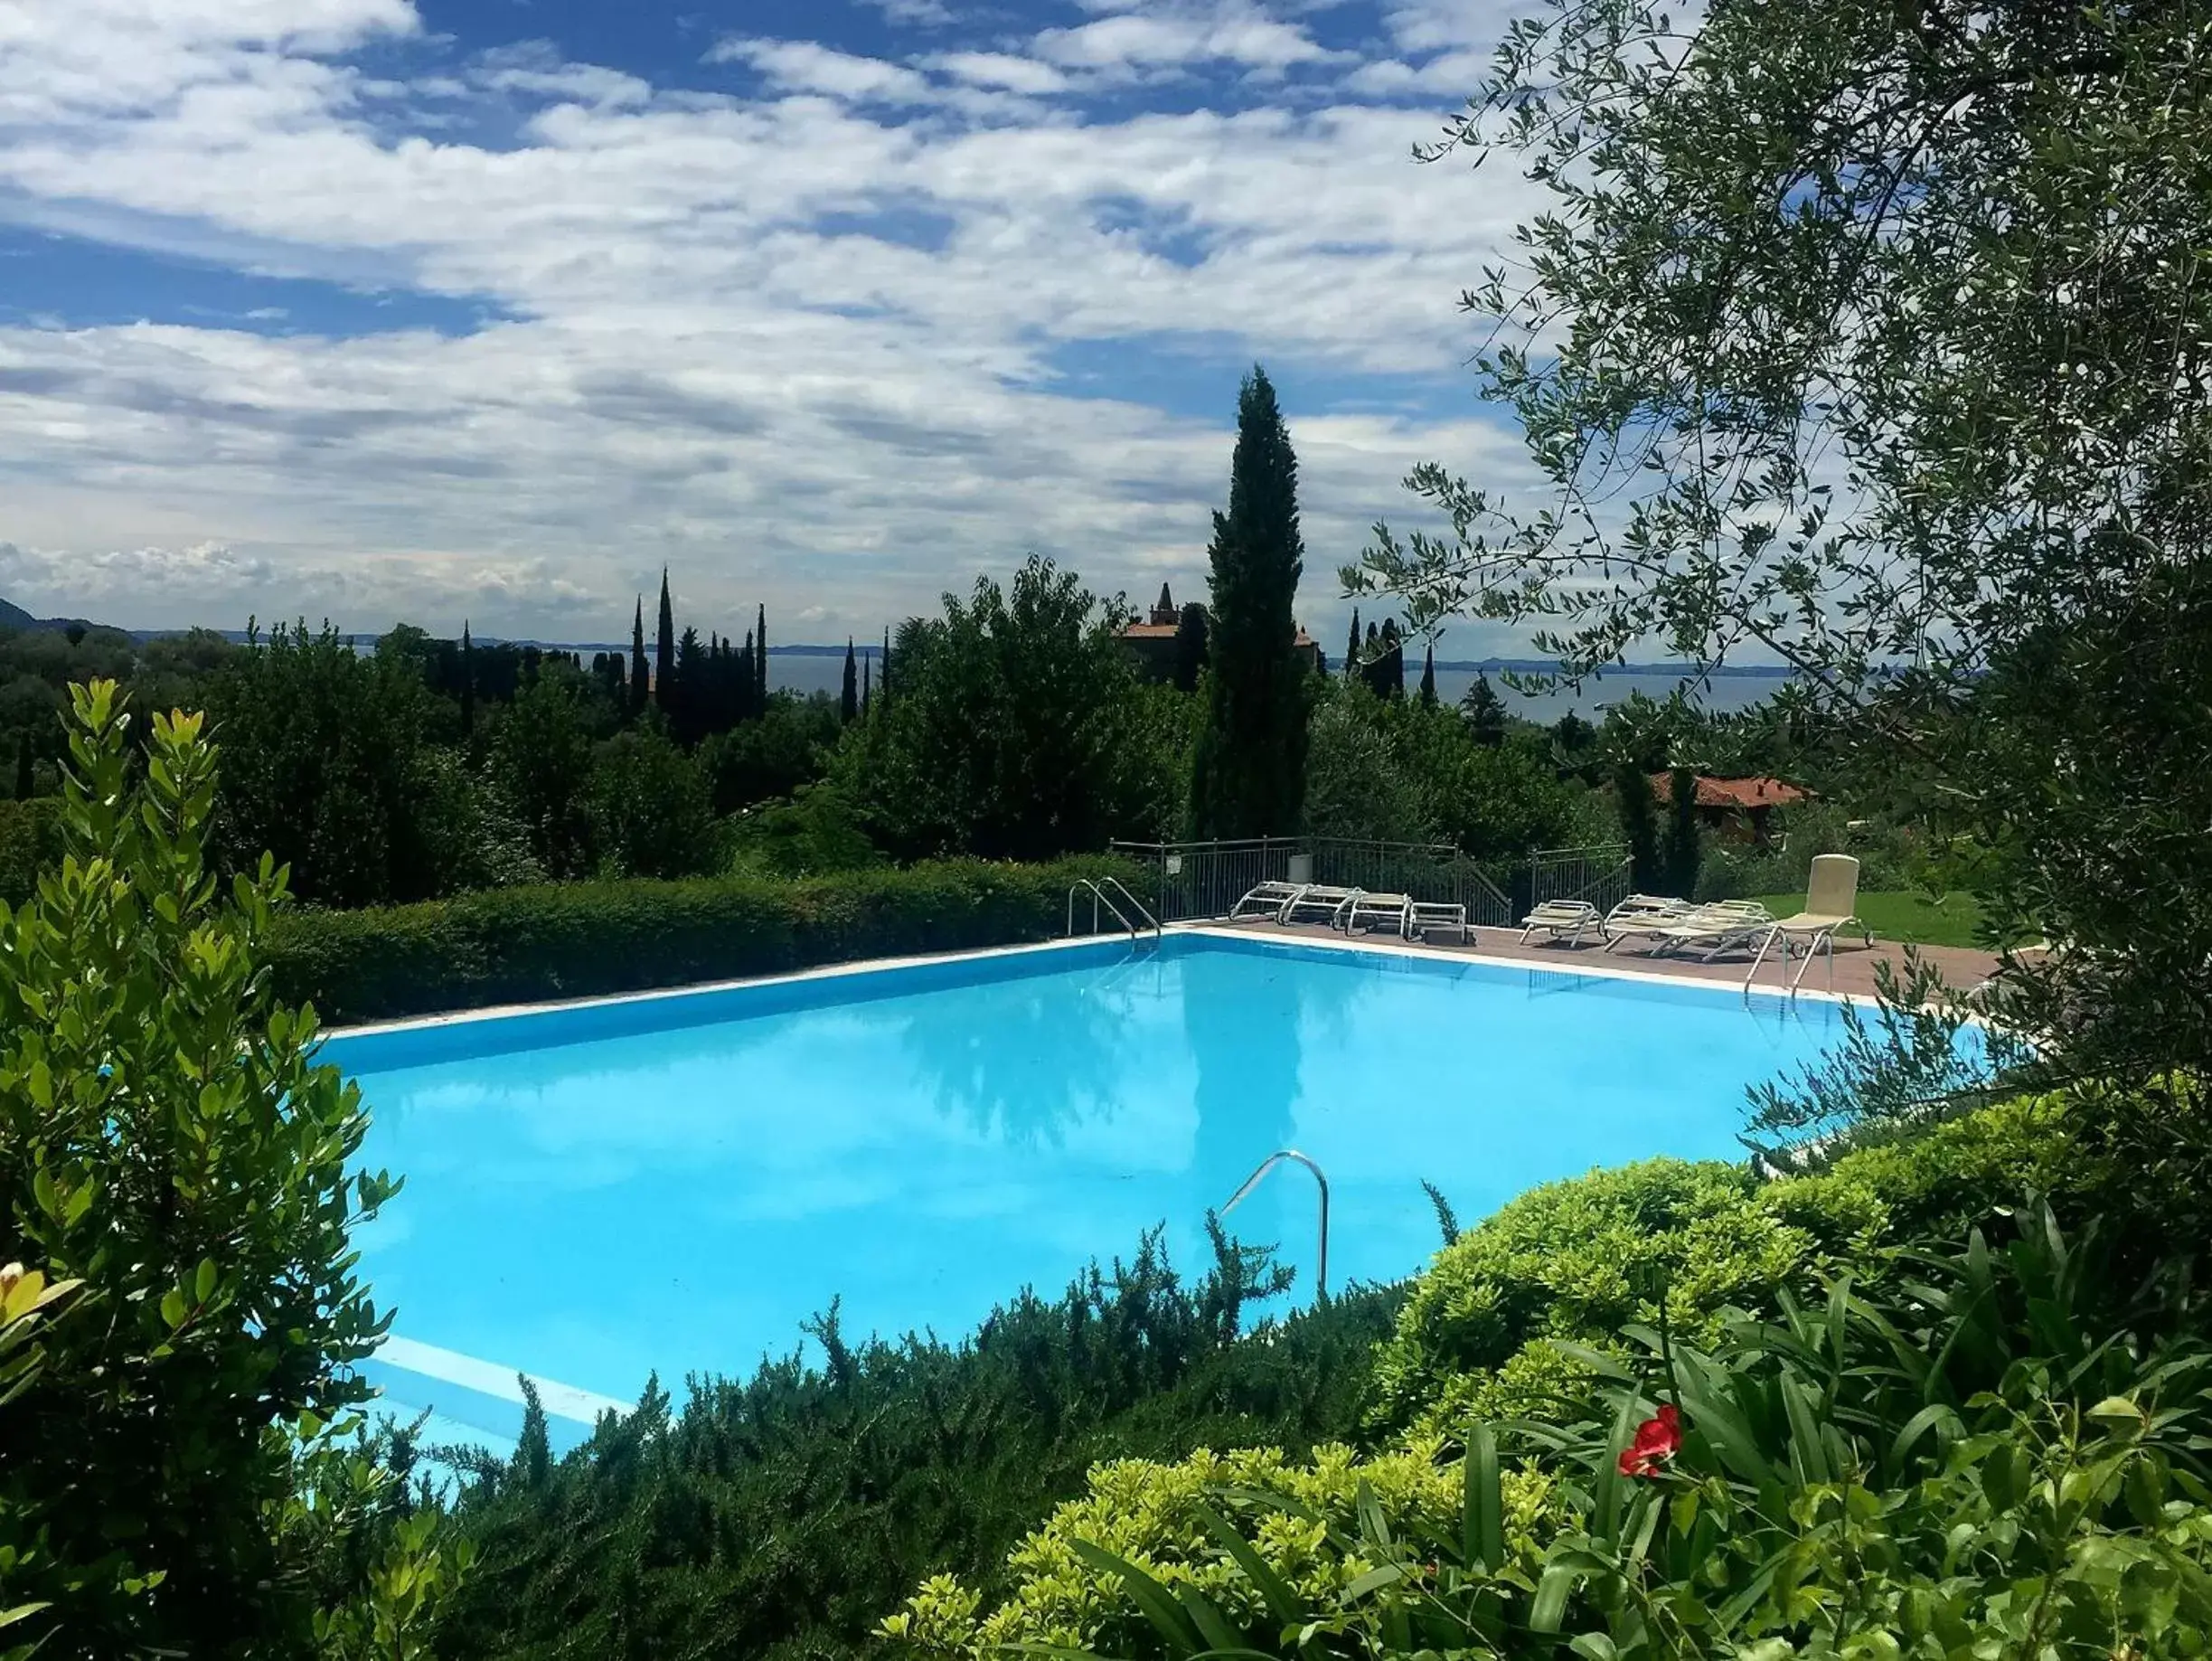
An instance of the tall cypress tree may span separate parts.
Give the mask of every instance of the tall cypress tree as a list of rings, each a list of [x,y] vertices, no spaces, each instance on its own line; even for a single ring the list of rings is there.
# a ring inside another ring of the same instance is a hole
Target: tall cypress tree
[[[756,680],[754,706],[757,713],[765,715],[768,704],[769,686],[767,665],[767,641],[765,616],[765,604],[758,608],[755,635],[756,642]]]
[[[852,639],[849,636],[847,655],[844,661],[842,687],[841,712],[842,721],[848,725],[857,718],[859,707],[858,672],[856,656]]]
[[[637,599],[634,627],[628,684],[628,714],[634,718],[642,712],[647,696],[649,676],[645,650],[641,593]]]
[[[1273,387],[1257,365],[1241,383],[1228,511],[1216,514],[1210,557],[1211,599],[1206,722],[1195,748],[1191,816],[1200,835],[1220,837],[1292,834],[1302,817],[1309,704],[1304,665],[1294,647],[1294,602],[1304,560],[1296,497],[1296,461]]]
[[[863,660],[861,670],[861,712],[863,717],[869,713],[872,701],[872,676],[873,660]]]
[[[1424,667],[1419,684],[1418,695],[1420,705],[1426,709],[1434,709],[1437,704],[1433,646],[1433,640],[1426,644]]]
[[[664,566],[660,597],[654,678],[655,701],[664,714],[672,714],[675,698],[676,640],[668,579],[668,569]]]
[[[706,650],[694,628],[686,627],[679,639],[673,675],[660,707],[669,715],[673,730],[680,743],[695,743],[701,735],[708,685]]]
[[[475,713],[475,681],[472,638],[469,622],[465,618],[460,654],[460,712],[462,731],[465,737],[473,734]]]
[[[1360,622],[1359,611],[1356,606],[1351,615],[1350,633],[1342,673],[1347,679],[1359,675],[1360,669]]]
[[[880,681],[881,697],[888,703],[892,694],[892,658],[890,632],[888,626],[884,632],[881,651]]]
[[[1386,698],[1404,699],[1405,687],[1403,641],[1393,618],[1385,618],[1381,632],[1383,656],[1379,665],[1379,689]]]
[[[1671,817],[1664,854],[1670,892],[1686,900],[1694,898],[1701,858],[1696,801],[1696,775],[1690,768],[1678,765],[1671,769],[1670,779]]]
[[[1663,886],[1664,880],[1653,802],[1653,793],[1650,779],[1633,759],[1624,759],[1614,769],[1615,793],[1623,835],[1631,849],[1632,881],[1638,892],[1654,892]]]
[[[755,639],[752,632],[748,630],[735,667],[734,693],[737,713],[739,720],[752,720],[760,713],[755,703],[758,677],[755,666]]]

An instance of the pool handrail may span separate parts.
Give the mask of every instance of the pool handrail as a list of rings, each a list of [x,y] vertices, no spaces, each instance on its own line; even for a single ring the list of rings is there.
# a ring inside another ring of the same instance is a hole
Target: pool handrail
[[[1285,1159],[1304,1166],[1315,1178],[1319,1193],[1318,1250],[1315,1277],[1317,1302],[1326,1298],[1329,1232],[1330,1195],[1328,1180],[1319,1164],[1304,1153],[1294,1148],[1283,1148],[1266,1156],[1221,1208],[1219,1215],[1224,1218],[1256,1188],[1269,1171]]]
[[[1157,941],[1163,934],[1162,927],[1119,880],[1109,875],[1101,881],[1079,878],[1068,890],[1067,933],[1072,939],[1075,933],[1075,911],[1078,895],[1086,889],[1092,892],[1094,902],[1092,933],[1099,932],[1100,907],[1112,913],[1128,933],[1134,943],[1143,930],[1107,891],[1109,886],[1143,920],[1143,928],[1149,928]]]

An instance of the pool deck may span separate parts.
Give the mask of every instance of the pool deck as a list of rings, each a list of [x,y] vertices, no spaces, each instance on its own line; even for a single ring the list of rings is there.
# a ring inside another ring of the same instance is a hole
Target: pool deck
[[[1637,942],[1628,941],[1609,951],[1598,941],[1518,944],[1518,930],[1471,929],[1467,943],[1462,946],[1448,930],[1433,930],[1420,947],[1425,951],[1572,971],[1587,967],[1742,987],[1755,950],[1730,951],[1709,962],[1679,956],[1653,956]],[[1879,939],[1868,945],[1852,937],[1840,942],[1833,961],[1833,992],[1840,996],[1872,997],[1878,990],[1876,967],[1886,960],[1902,972],[1906,948]],[[1940,972],[1948,985],[1962,990],[1976,986],[1995,972],[1999,960],[1994,954],[1975,949],[1926,946],[1916,948],[1922,961]],[[1324,924],[1280,925],[1262,918],[1208,924],[1207,928],[1270,936],[1343,941],[1346,936]],[[1803,962],[1793,958],[1785,967],[1771,955],[1758,971],[1759,987],[1784,990]],[[1825,993],[1831,989],[1828,962],[1817,961],[1805,969],[1803,990]],[[1378,931],[1351,936],[1351,942],[1374,948],[1401,945],[1394,935]]]

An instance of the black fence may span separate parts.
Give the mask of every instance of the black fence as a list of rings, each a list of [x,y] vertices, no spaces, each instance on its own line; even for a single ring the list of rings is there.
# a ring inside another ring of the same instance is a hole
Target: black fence
[[[1418,901],[1463,905],[1472,927],[1512,928],[1536,904],[1553,899],[1585,899],[1604,912],[1631,892],[1629,853],[1625,844],[1534,851],[1516,862],[1479,863],[1451,845],[1413,845],[1324,836],[1153,844],[1115,842],[1113,852],[1144,867],[1162,923],[1226,918],[1240,899],[1264,882],[1306,882],[1408,895]]]

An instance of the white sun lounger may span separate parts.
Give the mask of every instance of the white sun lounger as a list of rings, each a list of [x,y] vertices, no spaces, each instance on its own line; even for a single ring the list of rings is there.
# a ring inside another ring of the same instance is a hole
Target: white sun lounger
[[[1341,925],[1348,934],[1362,926],[1386,922],[1391,925],[1402,939],[1411,938],[1415,901],[1407,894],[1362,892],[1346,902]]]
[[[1285,924],[1299,921],[1302,914],[1318,912],[1333,927],[1342,928],[1345,910],[1365,893],[1364,890],[1311,883],[1299,894],[1284,904],[1278,920]]]
[[[1278,921],[1283,920],[1286,907],[1304,895],[1313,884],[1275,881],[1262,882],[1245,894],[1234,906],[1229,915],[1231,921],[1248,916],[1272,916]]]
[[[1591,902],[1577,900],[1551,900],[1540,903],[1522,920],[1520,944],[1527,944],[1531,934],[1543,931],[1553,943],[1564,939],[1577,944],[1586,933],[1595,932],[1602,939],[1605,935],[1605,920]]]
[[[1600,931],[1607,942],[1608,949],[1621,939],[1647,931],[1653,927],[1679,922],[1694,909],[1690,901],[1672,897],[1632,893],[1614,907],[1604,918]]]
[[[1765,938],[1775,920],[1763,905],[1751,901],[1725,901],[1700,905],[1675,922],[1653,924],[1638,930],[1653,942],[1653,956],[1663,956],[1676,950],[1699,951],[1707,962],[1726,950],[1742,948]]]
[[[1455,902],[1431,902],[1413,901],[1411,907],[1409,920],[1410,938],[1423,938],[1429,928],[1448,928],[1456,930],[1460,942],[1464,944],[1470,937],[1471,930],[1467,921],[1465,905]]]

